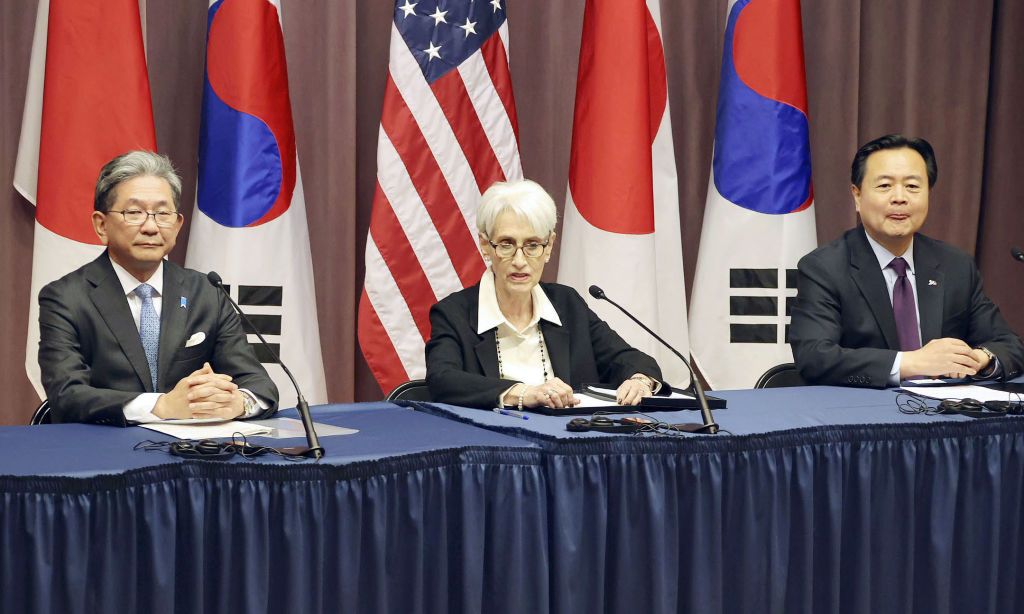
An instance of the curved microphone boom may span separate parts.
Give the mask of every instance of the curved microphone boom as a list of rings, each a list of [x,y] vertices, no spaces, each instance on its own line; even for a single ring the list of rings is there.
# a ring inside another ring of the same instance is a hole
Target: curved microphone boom
[[[325,451],[320,444],[313,425],[308,404],[303,395],[294,376],[277,354],[232,298],[223,284],[221,277],[214,271],[210,271],[207,276],[211,284],[222,291],[229,302],[239,316],[255,333],[265,348],[276,360],[292,383],[297,395],[297,408],[306,436],[308,448],[293,449],[293,448],[278,450],[284,454],[296,456],[312,456],[317,459],[321,459]]]
[[[682,361],[689,371],[691,378],[691,388],[699,404],[702,417],[703,425],[699,430],[713,435],[719,431],[719,427],[715,422],[708,404],[707,398],[700,381],[689,362],[682,354],[624,308],[609,298],[601,288],[592,284],[589,288],[590,295],[596,299],[608,301],[673,353]]]

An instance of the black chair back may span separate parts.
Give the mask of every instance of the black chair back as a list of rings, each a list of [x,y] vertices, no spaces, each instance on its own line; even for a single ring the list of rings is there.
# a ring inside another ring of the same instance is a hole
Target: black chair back
[[[398,386],[387,395],[386,401],[416,401],[427,402],[431,401],[430,393],[425,379],[416,379],[403,383]]]
[[[755,385],[756,389],[785,387],[806,386],[807,384],[800,375],[794,363],[784,363],[770,368],[760,377]]]
[[[44,399],[37,408],[33,414],[29,423],[30,425],[51,424],[51,419],[50,406],[47,400]]]

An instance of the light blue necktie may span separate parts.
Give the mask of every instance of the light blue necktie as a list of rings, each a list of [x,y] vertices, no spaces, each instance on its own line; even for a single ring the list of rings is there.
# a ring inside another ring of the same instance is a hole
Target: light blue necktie
[[[140,320],[140,337],[151,374],[152,391],[157,392],[157,362],[159,343],[159,334],[160,322],[153,303],[152,297],[155,290],[151,285],[143,283],[139,285],[134,292],[142,301]]]

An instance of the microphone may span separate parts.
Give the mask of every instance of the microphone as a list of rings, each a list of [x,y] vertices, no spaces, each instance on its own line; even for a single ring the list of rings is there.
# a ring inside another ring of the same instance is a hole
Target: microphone
[[[1015,246],[1011,248],[1011,254],[1014,259],[1021,262],[1024,262],[1024,251]]]
[[[246,316],[224,286],[221,277],[214,271],[210,271],[207,276],[208,279],[213,286],[221,290],[235,311],[240,317],[255,333],[264,347],[276,360],[290,380],[297,394],[297,408],[306,436],[308,448],[296,447],[277,450],[289,456],[312,456],[317,459],[323,458],[325,450],[320,444],[313,425],[308,404],[303,395],[296,380],[291,372],[259,331]]]
[[[678,357],[687,368],[691,376],[691,388],[697,398],[702,416],[703,426],[693,430],[703,431],[709,434],[715,434],[719,431],[719,427],[715,422],[708,404],[707,398],[702,386],[689,361],[678,351],[619,304],[609,298],[601,288],[592,284],[589,288],[590,295],[596,299],[608,301]]]

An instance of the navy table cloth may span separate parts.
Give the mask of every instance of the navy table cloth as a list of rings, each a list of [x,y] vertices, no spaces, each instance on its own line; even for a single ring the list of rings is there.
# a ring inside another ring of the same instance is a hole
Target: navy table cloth
[[[1024,484],[1024,416],[976,420],[956,415],[904,415],[898,411],[896,391],[809,387],[714,392],[728,401],[728,409],[715,411],[715,419],[729,434],[667,437],[567,432],[567,418],[532,415],[526,421],[491,412],[440,405],[417,405],[422,410],[536,442],[543,447],[548,501],[551,612],[1024,612],[1019,576],[1024,570],[1024,529],[1021,491]],[[667,422],[699,422],[698,412],[650,413]]]
[[[293,463],[271,458],[222,462],[185,461],[161,452],[132,451],[136,441],[166,438],[148,430],[75,425],[0,428],[0,612],[630,612],[1011,612],[1023,609],[1017,577],[1024,570],[1021,486],[1024,481],[1024,418],[985,419],[900,414],[892,391],[809,388],[715,392],[730,402],[715,418],[727,432],[714,436],[614,436],[564,431],[566,418],[535,415],[527,421],[473,409],[415,403],[414,409],[383,403],[313,408],[316,421],[359,429],[356,435],[322,438],[328,453],[324,461]],[[653,414],[674,423],[697,421],[696,411]]]
[[[132,451],[136,441],[169,438],[141,428],[121,429],[87,425],[55,425],[0,428],[0,612],[106,613],[153,612],[435,612],[530,611],[538,593],[521,593],[523,584],[544,591],[547,581],[544,527],[547,510],[542,469],[532,444],[388,404],[315,407],[314,418],[320,422],[359,429],[359,434],[321,438],[328,454],[323,461],[294,463],[260,456],[257,460],[186,461],[162,452]],[[297,445],[299,440],[271,440],[270,445]],[[492,611],[486,601],[502,604]]]

